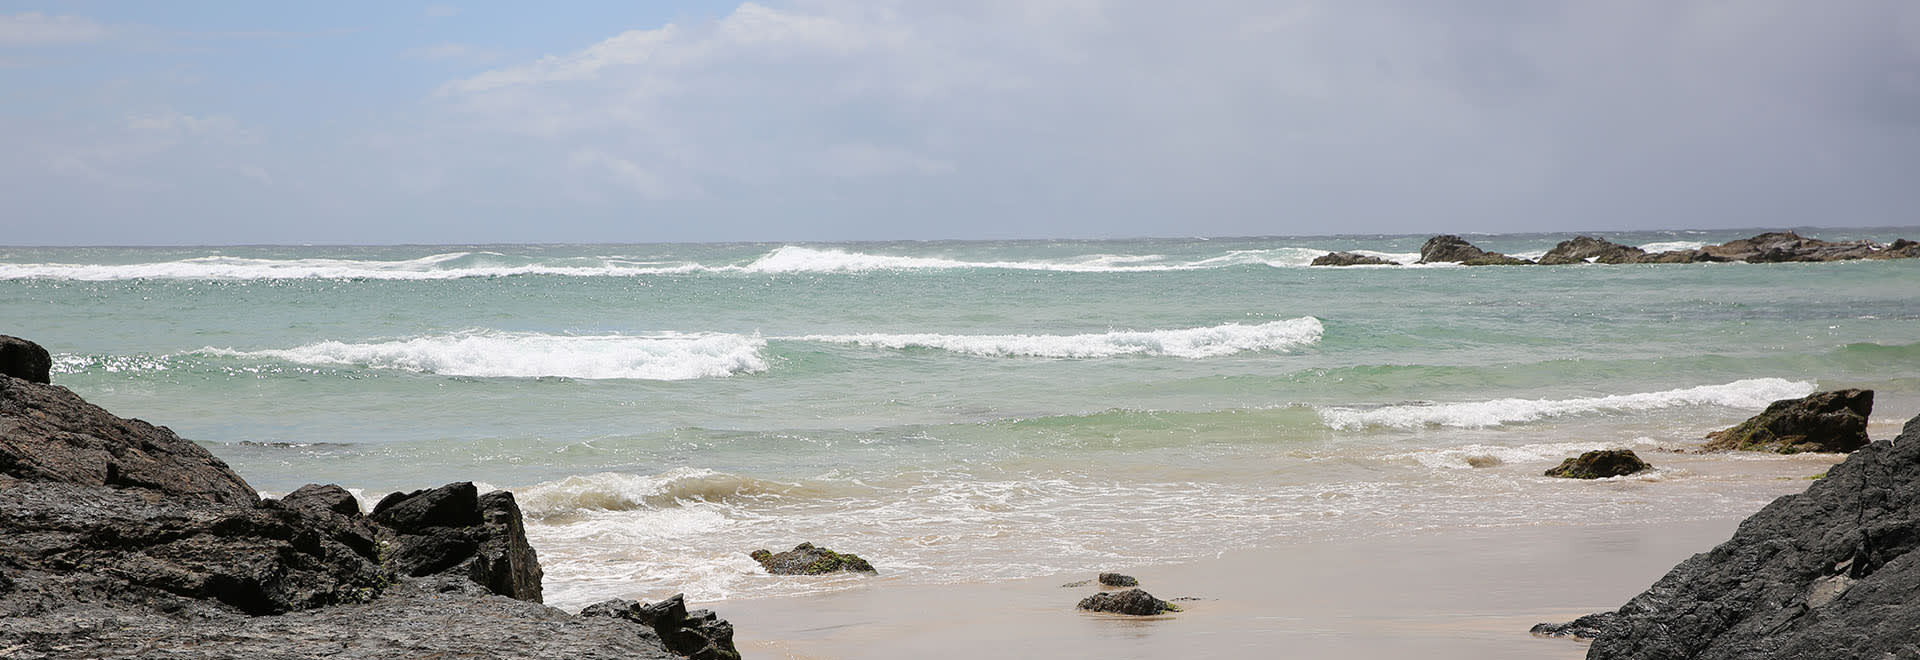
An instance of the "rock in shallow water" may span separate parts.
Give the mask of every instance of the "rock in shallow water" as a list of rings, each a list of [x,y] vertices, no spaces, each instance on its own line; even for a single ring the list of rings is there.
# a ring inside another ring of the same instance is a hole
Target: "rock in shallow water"
[[[1155,597],[1141,589],[1135,588],[1117,592],[1103,592],[1086,597],[1077,604],[1077,608],[1084,610],[1142,616],[1158,615],[1170,611],[1179,611],[1177,607]]]
[[[669,648],[678,654],[696,660],[737,660],[741,657],[733,642],[733,629],[730,623],[717,617],[711,610],[686,610],[683,594],[677,594],[665,601],[649,604],[623,599],[612,599],[591,605],[581,611],[581,617],[612,617],[626,620],[650,627]]]
[[[1099,583],[1106,586],[1121,587],[1130,587],[1139,585],[1137,579],[1126,575],[1115,573],[1100,573],[1097,578]]]
[[[1631,450],[1613,449],[1586,452],[1577,457],[1565,459],[1562,464],[1545,472],[1544,476],[1581,479],[1597,479],[1628,475],[1651,469],[1650,465],[1641,459]]]
[[[763,548],[748,554],[773,575],[815,575],[839,572],[853,572],[878,573],[869,563],[856,555],[839,553],[807,543],[801,543],[792,550],[775,554]]]
[[[1310,266],[1342,266],[1365,265],[1401,265],[1396,262],[1377,257],[1349,252],[1333,252],[1313,259]]]
[[[1602,622],[1587,656],[1593,660],[1703,660],[1828,658],[1907,658],[1920,652],[1920,464],[1920,418],[1910,419],[1896,441],[1873,443],[1857,451],[1800,494],[1783,496],[1741,523],[1731,540],[1679,564],[1661,579]]]
[[[1763,412],[1734,427],[1708,434],[1704,451],[1752,450],[1791,454],[1803,452],[1851,452],[1869,443],[1866,429],[1873,402],[1873,390],[1847,389],[1816,393],[1803,398],[1775,401]]]

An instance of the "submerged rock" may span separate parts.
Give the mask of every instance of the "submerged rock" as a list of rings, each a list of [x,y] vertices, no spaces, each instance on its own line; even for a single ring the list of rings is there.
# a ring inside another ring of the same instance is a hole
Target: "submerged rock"
[[[1106,586],[1119,587],[1129,587],[1136,586],[1140,583],[1134,577],[1116,573],[1100,573],[1097,578],[1099,583]]]
[[[1424,264],[1445,262],[1460,263],[1464,265],[1521,265],[1534,263],[1499,253],[1485,251],[1456,235],[1439,235],[1431,238],[1422,246],[1418,263]]]
[[[1802,398],[1775,401],[1763,412],[1734,427],[1708,434],[1704,451],[1752,450],[1792,454],[1803,452],[1850,452],[1868,444],[1867,425],[1873,402],[1873,390],[1847,389],[1816,393]]]
[[[1628,246],[1597,238],[1583,235],[1560,243],[1543,255],[1538,264],[1545,265],[1579,264],[1588,262],[1608,264],[1635,263],[1646,256],[1645,251],[1637,247]]]
[[[51,359],[48,352],[36,343],[21,338],[0,334],[0,374],[43,384],[50,384]]]
[[[1920,644],[1920,552],[1920,464],[1920,416],[1914,417],[1893,442],[1875,442],[1861,448],[1799,494],[1783,496],[1741,523],[1729,541],[1684,561],[1601,623],[1587,657],[1593,660],[1696,660],[1911,657]]]
[[[1309,265],[1316,266],[1342,266],[1365,265],[1401,265],[1396,262],[1377,257],[1349,252],[1332,252],[1314,259]]]
[[[1544,476],[1581,479],[1596,479],[1628,475],[1651,469],[1650,465],[1636,455],[1632,450],[1618,449],[1587,451],[1580,456],[1566,459],[1562,464],[1545,472]]]
[[[1143,616],[1156,615],[1171,611],[1179,611],[1178,607],[1154,597],[1143,590],[1135,588],[1117,592],[1103,592],[1086,597],[1077,604],[1078,609],[1093,611]]]
[[[801,543],[792,550],[775,554],[763,548],[748,554],[773,575],[815,575],[838,572],[853,572],[878,573],[869,563],[856,555],[839,553],[807,543]]]
[[[687,610],[683,594],[677,594],[665,601],[649,604],[623,599],[612,599],[588,606],[580,613],[582,617],[612,617],[630,621],[650,627],[671,651],[694,660],[739,660],[741,656],[733,643],[733,626],[710,610]]]

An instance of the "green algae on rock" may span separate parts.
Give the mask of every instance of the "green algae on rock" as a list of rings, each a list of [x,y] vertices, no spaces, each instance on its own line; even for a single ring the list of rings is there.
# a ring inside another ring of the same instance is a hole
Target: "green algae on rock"
[[[748,554],[763,566],[769,573],[777,575],[816,575],[840,572],[878,573],[869,563],[855,554],[839,553],[828,549],[816,547],[810,543],[801,543],[792,550],[776,554],[764,549],[754,551]]]

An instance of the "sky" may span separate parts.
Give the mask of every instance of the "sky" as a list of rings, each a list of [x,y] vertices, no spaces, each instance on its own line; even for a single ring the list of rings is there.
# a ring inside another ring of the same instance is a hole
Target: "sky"
[[[434,3],[376,2],[0,2],[0,244],[128,244],[760,241],[1218,236],[1820,226],[1920,226],[1920,3],[1909,0],[1202,0],[1180,3],[1086,0]]]

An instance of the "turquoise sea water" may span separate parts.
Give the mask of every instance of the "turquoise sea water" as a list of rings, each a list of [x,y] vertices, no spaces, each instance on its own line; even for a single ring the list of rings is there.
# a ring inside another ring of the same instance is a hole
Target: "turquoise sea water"
[[[1623,516],[1683,519],[1750,511],[1823,469],[1825,458],[1666,454],[1780,399],[1838,386],[1876,389],[1875,435],[1920,412],[1920,260],[1839,263],[1307,268],[1309,259],[1330,250],[1364,250],[1411,262],[1424,236],[807,244],[98,248],[0,248],[0,332],[36,339],[56,354],[56,381],[115,412],[166,425],[212,449],[267,494],[329,481],[377,495],[464,479],[517,491],[548,569],[551,601],[566,607],[609,595],[656,598],[682,589],[698,600],[850,587],[849,579],[775,580],[758,575],[744,551],[811,541],[869,556],[890,580],[995,579],[1198,557],[1301,535],[1359,535],[1432,526],[1567,523]],[[1636,446],[1662,471],[1598,484],[1543,479],[1538,473],[1567,455],[1602,446]],[[1745,237],[1756,231],[1606,233],[1617,242],[1669,250]],[[1533,257],[1569,235],[1468,236],[1481,247]],[[1826,239],[1919,237],[1920,229],[1802,230]]]

